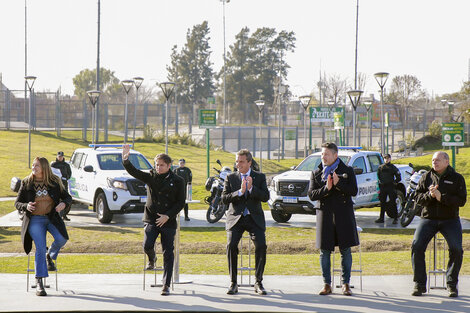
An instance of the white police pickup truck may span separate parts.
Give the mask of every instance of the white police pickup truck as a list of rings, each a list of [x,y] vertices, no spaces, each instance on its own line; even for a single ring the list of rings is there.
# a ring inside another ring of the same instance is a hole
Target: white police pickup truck
[[[281,223],[286,222],[290,219],[292,214],[316,214],[316,210],[319,206],[319,202],[310,200],[307,194],[309,188],[311,173],[317,168],[321,161],[321,151],[310,155],[292,170],[273,177],[269,188],[270,192],[270,197],[268,201],[272,216],[274,220]],[[380,153],[372,151],[360,151],[360,147],[339,147],[338,156],[345,164],[352,166],[355,172],[358,188],[358,194],[353,198],[354,208],[374,207],[380,205],[378,195],[379,185],[378,187],[377,169],[383,163],[383,159]],[[397,207],[400,215],[405,202],[406,190],[412,170],[412,168],[406,165],[396,165],[400,171],[402,179],[397,186]]]
[[[74,151],[70,163],[72,171],[72,176],[69,182],[69,187],[70,193],[74,201],[87,205],[92,205],[98,219],[102,223],[110,223],[114,214],[139,213],[143,212],[147,196],[146,188],[145,184],[129,175],[122,165],[122,154],[121,145],[95,145],[91,148],[81,148]],[[148,160],[141,154],[134,150],[130,150],[130,154],[129,159],[136,168],[145,171],[149,171],[152,167]]]

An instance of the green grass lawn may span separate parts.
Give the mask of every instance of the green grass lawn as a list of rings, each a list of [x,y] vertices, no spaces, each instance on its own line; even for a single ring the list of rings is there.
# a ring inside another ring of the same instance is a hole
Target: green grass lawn
[[[68,227],[70,239],[64,248],[60,258],[61,272],[70,273],[136,273],[142,270],[143,259],[142,248],[143,228],[80,228]],[[305,228],[271,227],[266,231],[268,250],[268,263],[266,269],[266,274],[299,275],[319,275],[318,251],[315,247],[315,229]],[[365,229],[361,235],[361,241],[363,256],[362,261],[366,274],[374,275],[385,274],[411,274],[410,249],[414,230],[408,229],[397,230],[383,229]],[[226,232],[222,227],[215,228],[182,228],[180,240],[181,262],[181,272],[190,274],[226,274]],[[2,257],[2,268],[0,272],[19,273],[24,271],[26,260],[21,243],[19,227],[0,228],[0,253],[13,253],[14,256]],[[464,250],[470,249],[470,231],[465,231],[463,239]],[[465,255],[463,273],[470,274],[469,256]],[[48,242],[52,242],[52,237],[48,234]],[[357,257],[356,247],[353,254]],[[160,244],[157,250],[161,253]],[[212,264],[208,269],[206,264]]]
[[[0,131],[0,139],[2,143],[0,147],[0,161],[2,165],[2,175],[0,175],[0,197],[17,196],[10,189],[10,181],[13,176],[23,178],[30,173],[28,162],[28,131]],[[32,132],[31,159],[37,156],[44,156],[50,161],[55,160],[57,151],[64,151],[66,160],[69,160],[74,150],[78,148],[87,147],[89,143],[81,141],[81,131],[63,131],[61,137],[57,137],[54,132]],[[200,200],[202,204],[192,204],[190,209],[207,209],[207,205],[203,203],[204,198],[210,194],[203,188],[207,177],[206,149],[197,147],[175,144],[168,144],[169,155],[175,160],[185,157],[186,165],[193,171],[193,199]],[[288,170],[290,166],[299,164],[301,159],[290,159],[279,162],[275,160],[263,160],[263,172],[268,173],[276,173]],[[153,164],[154,155],[165,151],[165,145],[160,143],[146,143],[136,142],[136,149],[140,152]],[[235,154],[223,151],[210,151],[210,175],[214,174],[212,167],[219,167],[215,162],[218,158],[224,165],[234,167]],[[109,136],[109,143],[122,143],[122,137]],[[267,209],[266,203],[263,209]]]

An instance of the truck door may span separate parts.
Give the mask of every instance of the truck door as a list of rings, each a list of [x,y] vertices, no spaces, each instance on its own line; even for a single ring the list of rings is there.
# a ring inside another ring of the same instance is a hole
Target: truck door
[[[356,179],[357,183],[358,191],[357,195],[353,198],[355,204],[358,205],[362,205],[367,202],[368,202],[367,195],[367,189],[370,184],[370,181],[369,176],[367,172],[366,162],[363,156],[359,156],[353,161],[352,165],[353,169],[356,168],[362,169],[362,174],[356,174]]]
[[[371,177],[374,182],[375,190],[374,192],[372,186],[371,187],[370,199],[369,202],[379,202],[378,192],[379,192],[378,180],[377,173],[379,166],[384,163],[383,162],[382,157],[378,154],[372,154],[367,156],[368,161],[370,168],[370,172],[372,175]]]

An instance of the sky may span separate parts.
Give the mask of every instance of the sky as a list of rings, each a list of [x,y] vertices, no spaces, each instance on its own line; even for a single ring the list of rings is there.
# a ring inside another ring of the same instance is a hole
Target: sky
[[[356,5],[359,1],[358,62],[358,72],[365,73],[367,78],[365,94],[378,93],[379,88],[372,75],[377,72],[389,72],[391,77],[406,74],[415,75],[431,96],[458,91],[469,76],[470,42],[468,35],[470,28],[470,0],[298,0],[232,0],[225,5],[227,51],[242,28],[246,26],[253,32],[261,26],[294,32],[297,40],[295,52],[286,55],[290,68],[286,82],[298,96],[317,90],[316,86],[320,73],[339,75],[353,83],[354,74]],[[223,6],[221,0],[101,0],[101,66],[113,70],[117,78],[123,80],[138,76],[143,77],[145,86],[155,86],[156,82],[167,80],[166,66],[170,63],[171,48],[176,44],[180,48],[184,45],[188,28],[207,20],[209,24],[213,68],[216,72],[223,66]],[[27,74],[37,76],[35,91],[55,91],[61,88],[63,94],[73,94],[72,78],[84,68],[96,68],[97,40],[97,0],[27,0]],[[3,82],[10,90],[23,90],[25,71],[25,0],[0,0],[0,31],[1,37],[0,66]]]

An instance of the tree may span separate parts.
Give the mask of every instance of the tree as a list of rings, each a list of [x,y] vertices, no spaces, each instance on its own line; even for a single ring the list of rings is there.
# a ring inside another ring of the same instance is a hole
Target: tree
[[[391,91],[387,99],[387,103],[397,104],[396,108],[399,119],[404,122],[404,127],[402,127],[402,135],[404,139],[405,128],[407,127],[408,111],[409,106],[416,100],[424,94],[424,92],[421,87],[421,81],[415,76],[406,74],[401,76],[395,76],[392,80]]]
[[[226,65],[226,100],[230,108],[230,119],[247,123],[247,122],[256,120],[257,113],[254,102],[259,96],[258,90],[262,90],[262,93],[266,102],[264,111],[274,106],[274,84],[276,80],[279,81],[279,76],[284,80],[287,76],[289,66],[286,61],[285,55],[289,52],[294,51],[295,45],[295,37],[293,32],[282,31],[278,33],[274,28],[258,28],[250,37],[250,31],[248,27],[244,27],[235,37],[235,41],[229,48]],[[224,77],[223,67],[216,76],[219,81]],[[223,88],[223,82],[217,86]]]
[[[335,106],[339,103],[341,103],[349,87],[345,78],[344,80],[340,75],[336,74],[328,75],[325,81],[326,91],[326,96],[327,98],[332,100],[333,101]]]
[[[96,69],[91,70],[89,69],[84,69],[78,74],[73,78],[73,82],[75,89],[73,94],[82,99],[87,97],[87,91],[96,89]],[[103,96],[114,97],[118,92],[120,87],[119,83],[119,79],[114,76],[114,71],[108,70],[110,69],[100,68],[100,91],[103,91]]]
[[[195,25],[192,29],[188,29],[186,37],[186,43],[179,53],[176,45],[172,48],[171,59],[171,63],[167,66],[168,74],[168,79],[177,83],[178,101],[185,104],[182,109],[191,110],[195,104],[205,104],[208,97],[213,96],[215,88],[213,80],[214,74],[210,60],[209,31],[208,22],[205,21],[201,24]]]

